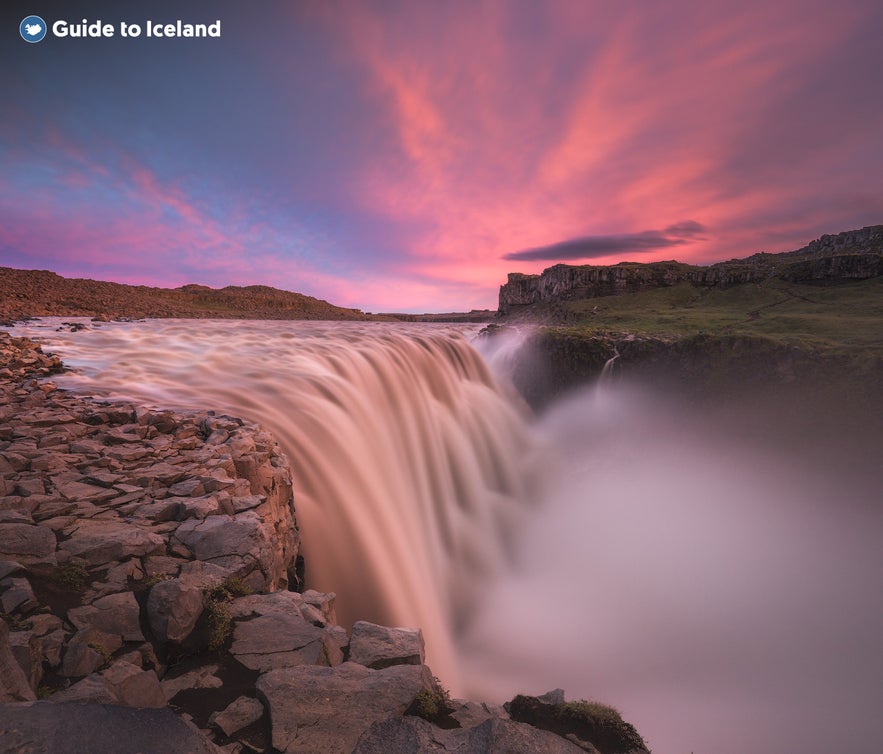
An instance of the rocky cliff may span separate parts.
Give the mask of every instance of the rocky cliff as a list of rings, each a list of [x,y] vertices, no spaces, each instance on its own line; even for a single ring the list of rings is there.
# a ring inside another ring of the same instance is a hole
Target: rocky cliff
[[[349,632],[337,623],[334,593],[298,592],[298,533],[289,464],[272,437],[257,424],[207,412],[181,413],[101,401],[65,392],[48,379],[63,366],[32,341],[0,332],[0,751],[27,751],[36,754],[129,754],[157,750],[170,754],[271,752],[348,754],[399,751],[498,754],[505,752],[618,753],[647,751],[636,731],[609,708],[564,701],[563,692],[523,700],[514,709],[451,699],[427,666],[420,629],[387,628],[359,620]]]
[[[726,286],[762,281],[775,277],[793,282],[832,281],[850,279],[865,279],[883,274],[883,224],[831,235],[826,235],[795,251],[778,254],[759,253],[744,259],[736,259],[707,266],[695,266],[672,261],[648,263],[621,263],[613,266],[571,265],[561,264],[548,268],[538,275],[510,273],[506,284],[501,286],[499,296],[499,314],[507,315],[537,304],[552,304],[560,300],[587,298],[624,294],[686,282],[698,286]]]

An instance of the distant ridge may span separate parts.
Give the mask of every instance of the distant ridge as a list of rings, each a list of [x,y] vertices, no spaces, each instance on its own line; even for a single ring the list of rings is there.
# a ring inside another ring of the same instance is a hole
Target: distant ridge
[[[126,318],[199,318],[333,320],[366,320],[375,318],[358,310],[339,307],[311,296],[258,285],[242,287],[233,286],[217,289],[191,283],[174,289],[129,285],[86,279],[68,279],[49,271],[21,270],[0,266],[0,319],[14,320],[32,316],[89,316],[103,319]]]
[[[776,254],[757,253],[743,259],[736,259],[707,266],[691,265],[674,261],[643,263],[624,262],[613,266],[573,265],[559,264],[546,269],[540,274],[510,273],[499,294],[499,314],[505,315],[530,309],[536,305],[549,305],[560,301],[618,295],[671,286],[686,282],[700,287],[721,287],[747,283],[757,283],[774,278],[795,282],[833,283],[838,281],[867,279],[883,274],[883,224],[831,235],[824,235],[798,250]]]

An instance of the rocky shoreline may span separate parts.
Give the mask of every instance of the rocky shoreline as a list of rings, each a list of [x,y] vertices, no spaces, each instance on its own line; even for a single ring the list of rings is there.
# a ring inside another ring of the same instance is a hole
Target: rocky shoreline
[[[0,750],[41,752],[395,752],[646,752],[636,730],[605,705],[566,701],[560,690],[541,697],[518,697],[505,707],[451,699],[426,665],[421,631],[356,622],[350,633],[336,622],[334,593],[300,592],[297,526],[290,468],[273,437],[256,424],[210,412],[181,413],[106,402],[61,391],[49,378],[64,367],[31,340],[0,335]]]

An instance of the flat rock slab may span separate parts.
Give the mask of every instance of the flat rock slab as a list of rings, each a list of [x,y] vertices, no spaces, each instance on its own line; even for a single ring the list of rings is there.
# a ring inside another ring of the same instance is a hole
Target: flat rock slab
[[[234,632],[234,639],[230,651],[240,663],[253,670],[265,671],[305,664],[316,664],[322,657],[324,630],[306,622],[299,612],[275,612],[245,621],[237,621]]]
[[[594,748],[589,750],[580,747],[561,737],[547,731],[534,728],[526,724],[498,718],[491,718],[473,728],[459,729],[442,729],[420,718],[409,717],[394,717],[374,723],[359,740],[351,754],[388,754],[392,752],[413,752],[423,754],[454,752],[458,754],[583,754],[597,752]]]
[[[365,621],[357,621],[353,626],[350,644],[350,660],[374,669],[380,669],[394,665],[408,664],[421,666],[425,661],[424,640],[420,629],[396,628],[389,628]]]
[[[54,533],[50,528],[24,523],[5,523],[0,525],[0,560],[13,560],[23,564],[47,564],[56,565],[56,558],[55,553],[57,541]]]
[[[260,719],[264,712],[263,704],[256,699],[242,695],[220,712],[213,713],[209,719],[209,723],[217,727],[227,736],[231,736]]]
[[[62,546],[70,555],[82,558],[91,566],[99,565],[113,561],[155,554],[165,554],[165,539],[145,528],[117,521],[96,519],[81,521],[76,529]]]
[[[220,754],[220,750],[195,729],[168,709],[137,709],[101,704],[61,704],[49,702],[0,705],[0,752],[28,752],[32,754],[143,754],[147,752],[162,752],[166,754]]]
[[[192,519],[184,522],[178,529],[175,535],[193,554],[196,559],[204,561],[235,555],[252,557],[256,562],[262,562],[265,550],[271,550],[268,531],[260,517],[251,510],[233,517],[225,515],[212,516],[204,519]]]
[[[95,601],[90,605],[72,609],[68,611],[68,619],[78,629],[92,626],[108,633],[120,635],[123,641],[137,641],[141,642],[145,640],[140,625],[140,608],[133,593],[128,591],[108,595]]]
[[[431,688],[431,674],[426,666],[402,665],[374,671],[356,663],[347,662],[335,667],[305,666],[270,671],[259,678],[256,687],[269,709],[272,726],[272,746],[285,754],[350,754],[363,732],[375,722],[397,715],[402,715],[419,691]]]

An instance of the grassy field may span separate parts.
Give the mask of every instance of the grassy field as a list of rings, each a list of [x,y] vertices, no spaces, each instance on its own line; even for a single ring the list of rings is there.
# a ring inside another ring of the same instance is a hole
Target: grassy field
[[[773,279],[760,284],[745,284],[724,288],[700,288],[686,283],[629,295],[601,297],[560,303],[563,323],[587,333],[621,331],[664,337],[681,337],[704,333],[710,335],[755,335],[793,344],[811,346],[883,349],[883,276],[866,280],[828,285],[795,284]]]

